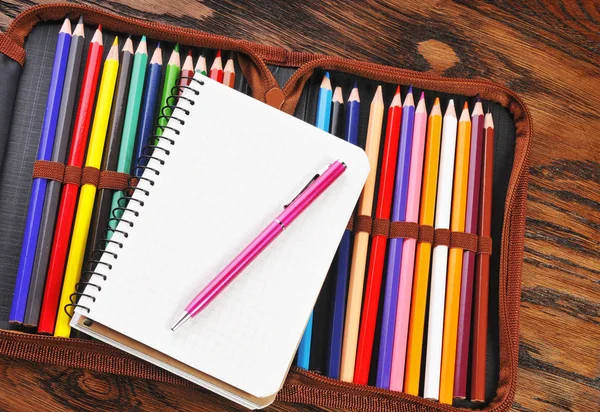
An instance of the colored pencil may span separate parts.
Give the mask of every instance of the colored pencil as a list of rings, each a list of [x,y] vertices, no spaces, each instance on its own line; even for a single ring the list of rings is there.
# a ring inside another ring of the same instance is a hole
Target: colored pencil
[[[352,230],[346,229],[343,234],[337,252],[337,260],[332,312],[331,323],[331,334],[329,342],[329,354],[327,362],[327,366],[326,375],[335,379],[339,379],[340,372],[343,331],[345,316],[347,288],[350,265],[350,255],[352,247]],[[344,139],[357,146],[358,140],[360,105],[360,99],[356,81],[347,102],[346,106],[344,134]]]
[[[38,326],[38,332],[52,334],[54,330],[66,259],[79,188],[77,184],[67,183],[63,185],[49,263],[47,276]],[[89,128],[93,110],[103,51],[102,34],[100,25],[92,38],[89,48],[74,128],[67,162],[68,166],[82,167],[84,154],[87,143]]]
[[[365,232],[360,232],[355,235],[354,240],[350,274],[347,305],[346,310],[340,376],[341,380],[348,382],[353,382],[359,329],[361,305],[369,241],[369,234]],[[370,171],[358,203],[358,215],[371,216],[372,212],[379,151],[384,113],[384,105],[381,86],[378,86],[372,101],[370,109],[366,146],[365,150],[370,162]]]
[[[368,383],[377,317],[387,244],[387,236],[372,236],[370,254],[359,334],[354,380],[355,383],[364,384]],[[394,181],[398,152],[399,138],[402,115],[402,106],[400,90],[398,86],[388,111],[383,155],[379,180],[379,185],[375,215],[375,219],[389,219],[390,217],[394,185]]]
[[[409,327],[408,340],[404,378],[404,392],[418,397],[421,372],[421,366],[426,305],[432,245],[426,242],[419,242],[416,247],[416,253]],[[436,98],[428,119],[422,191],[419,221],[420,225],[433,227],[434,221],[435,208],[442,126],[442,116],[439,98]]]
[[[224,69],[223,76],[223,84],[229,87],[234,88],[236,75],[235,70],[234,60],[230,57],[227,61]]]
[[[19,324],[23,322],[36,250],[43,206],[46,194],[47,179],[41,178],[35,178],[32,182],[24,234],[10,314],[9,322]],[[71,39],[71,23],[67,17],[60,30],[58,36],[48,94],[36,160],[50,160],[55,138],[56,125],[59,111],[65,77],[65,71],[68,59]]]
[[[423,397],[437,400],[439,396],[440,374],[446,282],[446,276],[448,253],[448,246],[438,245],[433,248],[432,256],[427,340]],[[443,120],[438,183],[435,213],[435,229],[449,229],[450,225],[452,198],[452,193],[457,135],[457,120],[454,103],[452,98],[448,104]]]
[[[310,370],[325,374],[327,370],[327,360],[329,349],[329,340],[331,328],[332,316],[332,307],[335,279],[337,271],[336,258],[331,265],[315,306],[313,320],[313,333],[311,347],[311,351]],[[337,86],[334,90],[332,100],[330,133],[340,138],[343,138],[344,108],[342,87]]]
[[[329,73],[325,73],[325,75],[320,86],[318,95],[316,121],[315,127],[329,133],[330,127],[332,100],[332,90]],[[302,368],[309,369],[310,363],[310,354],[311,350],[313,314],[311,312],[308,323],[298,349],[297,356],[297,365]]]
[[[139,121],[136,138],[133,167],[132,174],[139,177],[143,172],[143,168],[135,166],[141,162],[140,166],[146,166],[140,159],[144,148],[149,144],[148,140],[152,133],[154,125],[156,113],[156,107],[161,79],[162,65],[162,51],[159,43],[152,55],[146,76],[139,117]],[[118,218],[121,213],[117,211]],[[117,221],[111,221],[112,225]],[[125,205],[118,204],[120,207]]]
[[[210,70],[209,75],[210,79],[214,80],[220,83],[223,83],[223,70],[222,63],[221,50],[218,50]]]
[[[179,84],[180,87],[189,85],[194,74],[193,58],[192,54],[192,50],[190,49],[184,61],[184,63],[181,69]],[[181,87],[178,91],[179,95],[185,90]]]
[[[404,378],[409,319],[416,245],[416,239],[405,239],[402,252],[395,327],[390,382],[390,389],[402,392],[404,385]],[[427,121],[427,113],[423,91],[415,111],[415,115],[410,165],[405,221],[418,223],[418,218],[422,178]]]
[[[448,260],[447,278],[442,347],[442,359],[440,375],[440,390],[439,401],[443,404],[451,404],[453,397],[453,389],[455,369],[457,333],[460,295],[463,250],[459,248],[450,248]],[[470,143],[471,133],[471,123],[467,101],[465,103],[458,126],[454,181],[453,186],[452,209],[450,230],[456,232],[463,232],[465,227],[466,207],[468,180]]]
[[[383,302],[381,328],[381,334],[376,382],[377,386],[383,388],[389,388],[392,359],[395,322],[398,293],[399,275],[404,239],[400,238],[389,239],[389,247],[386,271],[386,278]],[[403,107],[398,159],[396,170],[392,213],[391,221],[404,221],[406,213],[407,192],[408,188],[415,110],[412,86],[406,95]]]
[[[465,400],[467,392],[467,378],[469,358],[469,352],[473,290],[473,282],[475,266],[475,252],[465,250],[462,259],[462,267],[458,324],[458,330],[456,348],[456,360],[453,397]],[[477,234],[477,225],[479,213],[481,172],[483,141],[484,115],[482,104],[478,97],[471,118],[471,137],[466,208],[465,225],[464,229],[465,233]]]
[[[130,36],[126,41],[121,53],[119,68],[108,128],[108,133],[104,147],[104,153],[102,157],[102,161],[101,170],[114,170],[117,168],[126,112],[128,95],[130,87],[131,71],[133,63],[133,44]],[[99,241],[102,240],[103,234],[110,216],[112,199],[114,190],[108,189],[98,189],[95,201],[86,251],[86,257],[85,262],[89,260],[93,251],[99,246],[104,247],[104,245],[98,245]]]
[[[206,58],[203,52],[199,57],[195,67],[195,71],[201,73],[202,75],[207,76],[207,67]]]
[[[37,326],[39,319],[51,245],[62,183],[50,179],[47,183],[45,198],[36,248],[35,257],[23,323],[28,326]],[[83,20],[81,16],[73,32],[69,49],[69,55],[65,71],[65,80],[63,86],[60,108],[56,125],[55,138],[51,159],[53,161],[64,163],[65,161],[76,94],[85,39]]]
[[[147,45],[146,37],[142,36],[134,57],[133,66],[131,76],[122,135],[116,169],[117,172],[127,173],[131,172],[132,159],[134,150],[139,117],[141,112],[141,103],[143,95],[146,72],[148,62]],[[123,191],[115,191],[112,196],[110,217],[120,218],[122,214],[122,210],[116,210],[120,206],[119,201],[123,196]],[[117,220],[109,218],[108,224],[112,229],[116,228]],[[113,231],[107,231],[107,238],[111,237]]]
[[[85,184],[81,187],[65,273],[54,334],[58,337],[69,337],[71,329],[69,325],[70,318],[68,314],[72,313],[72,307],[68,310],[63,310],[70,302],[70,295],[75,292],[75,285],[79,281],[94,202],[96,194],[96,187],[90,184]],[[98,95],[85,163],[85,167],[100,168],[115,87],[119,65],[118,39],[116,37],[104,63],[103,71],[99,87]]]
[[[485,402],[487,331],[489,287],[489,276],[490,254],[477,254],[475,268],[475,291],[473,321],[471,389],[471,400],[475,402]],[[484,122],[483,153],[481,192],[480,196],[481,200],[478,228],[478,236],[491,237],[492,197],[494,162],[494,126],[492,114],[488,112],[485,117]]]
[[[172,52],[167,64],[159,108],[158,123],[159,126],[156,129],[155,134],[161,136],[168,122],[168,118],[171,114],[172,110],[169,106],[173,105],[175,102],[169,99],[173,94],[174,90],[173,89],[177,84],[181,70],[181,64],[179,50],[179,44],[176,44]]]

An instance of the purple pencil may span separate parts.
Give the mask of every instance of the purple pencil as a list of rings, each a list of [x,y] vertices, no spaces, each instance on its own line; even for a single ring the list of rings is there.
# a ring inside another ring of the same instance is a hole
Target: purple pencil
[[[389,388],[397,305],[399,280],[403,242],[403,238],[394,238],[389,240],[389,247],[383,305],[383,311],[381,327],[381,334],[376,381],[377,386],[383,388]],[[391,221],[406,221],[406,207],[413,133],[415,109],[412,87],[410,87],[404,101],[395,182]]]
[[[475,252],[464,250],[463,257],[459,313],[454,386],[454,398],[466,399],[470,334],[473,292],[473,283],[475,263]],[[483,142],[484,113],[481,101],[478,97],[472,113],[471,144],[470,152],[465,229],[466,233],[477,234],[480,197],[480,188]]]

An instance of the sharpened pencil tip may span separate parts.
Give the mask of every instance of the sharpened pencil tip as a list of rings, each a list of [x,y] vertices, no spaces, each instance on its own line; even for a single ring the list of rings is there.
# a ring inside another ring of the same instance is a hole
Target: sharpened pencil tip
[[[320,85],[320,88],[331,90],[332,88],[330,80],[329,74],[330,73],[326,72]]]
[[[221,57],[221,51],[220,48],[217,52],[216,56],[214,57],[216,58]]]
[[[463,110],[466,109],[468,110],[468,103],[466,100],[463,106]]]
[[[357,88],[357,82],[355,79],[353,86],[353,88]]]
[[[179,52],[179,45],[177,42],[176,45],[174,47],[174,52]]]
[[[190,48],[187,55],[188,57],[192,57],[192,51]]]
[[[407,94],[412,94],[413,92],[412,84],[411,86],[410,84]]]
[[[326,76],[329,80],[330,79],[330,75],[329,72],[325,72],[325,78]]]
[[[99,24],[97,28],[97,30],[102,31],[102,24]]]
[[[82,24],[83,22],[83,16],[81,15],[78,20],[78,24]]]
[[[113,42],[112,46],[118,45],[118,36],[116,36]]]
[[[395,95],[398,94],[400,94],[400,87],[398,84],[397,87],[395,91]]]
[[[71,23],[68,17],[64,21],[62,27],[61,25],[60,33],[68,33],[70,36],[72,31]]]
[[[161,43],[160,40],[157,44],[157,45],[156,49],[160,49],[161,47]]]
[[[146,42],[147,40],[145,35],[142,35],[141,40],[140,38],[140,42]]]
[[[422,91],[420,96],[420,100],[424,99],[425,97],[424,91]]]
[[[333,102],[337,102],[343,104],[343,97],[342,88],[339,86],[337,86],[334,91],[332,99]]]

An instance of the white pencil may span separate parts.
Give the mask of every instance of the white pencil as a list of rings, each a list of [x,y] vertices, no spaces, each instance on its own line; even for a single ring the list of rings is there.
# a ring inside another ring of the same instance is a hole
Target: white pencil
[[[439,395],[443,329],[446,286],[446,278],[448,255],[448,246],[438,245],[433,249],[432,262],[432,269],[430,287],[430,304],[428,324],[428,330],[423,398],[438,400]],[[453,100],[450,100],[443,121],[442,136],[435,218],[435,229],[449,229],[450,224],[455,155],[458,123]]]

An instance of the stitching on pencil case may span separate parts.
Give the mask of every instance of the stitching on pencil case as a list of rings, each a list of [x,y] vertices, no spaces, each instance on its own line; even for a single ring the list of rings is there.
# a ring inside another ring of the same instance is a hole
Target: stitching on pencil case
[[[418,239],[419,231],[419,225],[415,222],[395,221],[390,223],[389,238],[403,238]]]
[[[122,190],[128,187],[128,181],[131,176],[127,173],[112,171],[104,170],[99,173],[98,189],[103,189]]]
[[[63,184],[71,184],[75,185],[80,186],[81,182],[82,169],[79,167],[67,165],[66,167],[65,165],[65,170]]]
[[[81,186],[88,184],[97,187],[99,182],[100,173],[99,169],[92,167],[87,166],[83,168],[83,169],[81,177]]]
[[[57,181],[62,183],[64,179],[65,172],[65,168],[64,164],[58,162],[43,160],[38,160],[34,162],[33,168],[32,179],[40,178]]]

